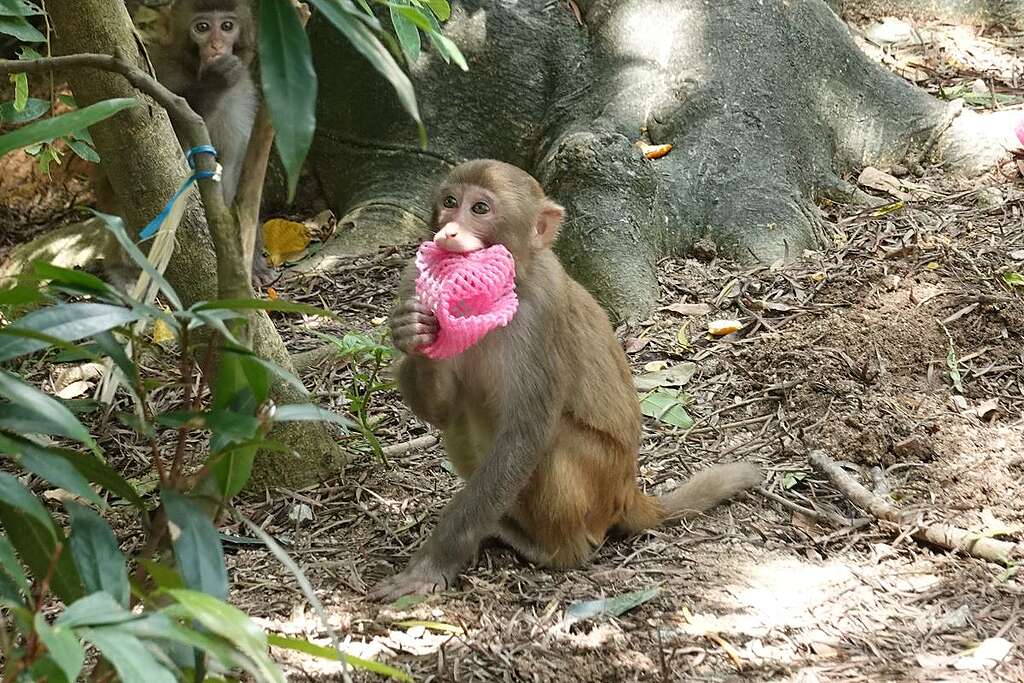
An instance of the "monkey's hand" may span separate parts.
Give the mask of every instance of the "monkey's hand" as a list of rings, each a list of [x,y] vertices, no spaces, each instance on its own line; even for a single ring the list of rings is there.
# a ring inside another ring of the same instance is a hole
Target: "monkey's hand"
[[[391,602],[403,596],[413,594],[427,594],[445,590],[453,584],[457,575],[457,569],[443,567],[427,554],[416,555],[404,571],[381,582],[371,591],[366,595],[369,599],[380,602]]]
[[[230,87],[242,80],[247,72],[245,64],[236,56],[231,53],[218,58],[201,68],[199,76],[201,85],[204,89],[217,90],[222,90]]]
[[[430,345],[436,340],[438,332],[438,324],[436,316],[414,296],[400,302],[392,312],[389,318],[389,325],[393,342],[396,348],[406,354],[410,354],[420,347]]]

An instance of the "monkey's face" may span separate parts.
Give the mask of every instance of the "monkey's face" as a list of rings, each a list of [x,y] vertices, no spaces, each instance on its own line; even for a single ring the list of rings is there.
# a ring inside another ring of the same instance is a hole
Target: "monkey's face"
[[[200,70],[219,58],[233,53],[240,34],[239,18],[235,12],[217,11],[195,13],[190,24],[190,36],[198,47],[200,62]]]
[[[456,184],[442,187],[434,209],[434,242],[446,251],[462,253],[478,250],[499,242],[496,223],[499,213],[499,202],[495,194],[489,190],[473,185]]]

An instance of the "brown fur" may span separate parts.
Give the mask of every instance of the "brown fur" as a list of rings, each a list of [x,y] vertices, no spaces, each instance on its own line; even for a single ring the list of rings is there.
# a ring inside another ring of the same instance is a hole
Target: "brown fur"
[[[514,320],[456,358],[434,362],[412,351],[402,359],[398,374],[402,394],[415,413],[442,430],[448,455],[468,484],[449,505],[430,540],[404,573],[384,583],[373,595],[384,598],[447,583],[470,560],[483,536],[498,535],[533,562],[565,568],[583,563],[609,534],[633,534],[671,519],[691,517],[761,480],[759,468],[743,461],[701,471],[680,488],[660,498],[643,495],[636,482],[642,418],[628,363],[604,311],[587,291],[568,276],[550,248],[562,209],[546,198],[537,181],[516,167],[485,159],[457,166],[442,187],[434,213],[435,229],[443,226],[441,196],[470,187],[485,188],[496,196],[495,218],[472,228],[488,244],[503,243],[516,258],[516,282],[520,305]],[[430,318],[417,308],[410,271],[391,322],[396,345],[409,352],[432,335]],[[459,226],[477,219],[461,208],[457,215]]]

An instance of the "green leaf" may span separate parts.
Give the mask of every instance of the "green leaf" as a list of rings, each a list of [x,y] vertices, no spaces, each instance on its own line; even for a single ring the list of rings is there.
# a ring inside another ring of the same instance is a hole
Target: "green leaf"
[[[173,597],[188,616],[197,620],[210,631],[232,642],[237,649],[256,664],[263,680],[283,683],[285,679],[267,652],[268,644],[266,634],[258,627],[241,611],[207,594],[186,590],[170,590],[166,592]]]
[[[306,421],[326,422],[339,425],[347,429],[357,427],[353,421],[346,417],[330,411],[325,410],[313,404],[287,404],[277,406],[274,415],[275,422]]]
[[[84,141],[68,139],[67,143],[74,153],[83,160],[93,163],[99,163],[101,159],[99,155],[94,148]]]
[[[408,673],[382,663],[353,656],[343,652],[340,653],[335,649],[314,644],[306,640],[273,634],[268,634],[267,638],[270,645],[276,647],[297,651],[324,659],[335,661],[343,661],[352,666],[359,669],[398,680],[410,682],[414,680]]]
[[[36,612],[34,623],[36,632],[48,651],[50,656],[59,667],[68,681],[77,681],[83,667],[85,659],[85,652],[75,634],[67,627],[60,625],[50,626],[41,612]]]
[[[1004,283],[1011,287],[1024,287],[1024,275],[1015,271],[1006,271],[1002,273],[1002,278]]]
[[[74,562],[87,592],[92,593],[102,591],[107,593],[120,603],[122,607],[128,608],[130,594],[126,561],[124,556],[119,549],[117,539],[109,525],[97,514],[92,510],[71,501],[66,501],[65,506],[69,514],[71,525],[70,546]]]
[[[49,280],[53,284],[65,285],[87,294],[92,294],[116,301],[120,301],[120,296],[117,291],[107,283],[94,275],[83,271],[65,268],[41,260],[37,260],[32,263],[35,275],[42,280]]]
[[[425,0],[429,8],[440,21],[447,21],[451,14],[451,8],[449,2],[446,0]]]
[[[241,310],[260,310],[303,314],[328,318],[336,318],[336,315],[322,308],[302,303],[279,300],[259,299],[226,299],[201,302],[193,306],[192,310],[199,311],[218,310],[223,309],[236,311]]]
[[[228,580],[221,543],[213,523],[194,502],[181,494],[165,488],[160,494],[169,520],[178,528],[177,536],[172,533],[175,555],[179,570],[186,585],[191,589],[204,592],[219,599],[226,599],[228,594]]]
[[[102,101],[89,106],[54,117],[37,121],[0,136],[0,158],[11,151],[37,143],[49,141],[103,120],[127,108],[138,105],[138,101],[133,98],[120,98]]]
[[[398,5],[393,2],[388,5],[395,32],[403,52],[409,64],[415,64],[419,59],[421,48],[421,40],[417,26],[418,24],[424,28],[429,29],[429,23],[423,15],[415,8]]]
[[[64,436],[75,440],[86,445],[99,456],[99,448],[86,429],[65,405],[6,371],[0,371],[0,395],[10,400],[12,404],[0,404],[0,426],[3,426],[3,420],[6,415],[10,415],[17,419],[29,415],[34,419],[35,427],[23,431]]]
[[[158,612],[137,620],[125,623],[121,628],[135,636],[147,640],[169,641],[204,651],[214,656],[227,668],[243,668],[255,676],[259,674],[256,668],[243,657],[239,656],[228,641],[216,636],[212,636],[180,623],[163,612]]]
[[[15,16],[4,16],[0,15],[0,34],[4,34],[12,36],[17,39],[26,42],[45,42],[45,36],[35,28],[24,18]],[[2,148],[4,136],[0,136],[0,148]]]
[[[71,604],[60,614],[55,623],[70,628],[76,628],[84,626],[101,626],[121,623],[137,619],[141,615],[134,614],[119,605],[111,595],[105,592],[96,592],[76,600]]]
[[[426,132],[418,109],[413,86],[408,77],[369,27],[358,21],[353,21],[349,15],[341,10],[330,0],[310,0],[332,24],[349,40],[353,47],[369,61],[372,67],[391,83],[402,105],[419,126],[421,146],[426,146]]]
[[[27,74],[23,73],[19,73],[10,75],[15,85],[15,93],[14,106],[15,110],[19,112],[24,111],[27,105],[28,97],[28,83]]]
[[[5,472],[0,472],[0,505],[7,505],[20,511],[39,523],[43,527],[51,531],[51,538],[56,538],[56,531],[51,518],[42,503],[12,475]]]
[[[448,61],[454,61],[459,68],[463,71],[468,71],[469,67],[467,61],[455,42],[446,36],[436,31],[428,34],[430,38],[441,55]]]
[[[664,390],[658,389],[644,396],[641,400],[641,412],[645,415],[656,419],[667,424],[684,429],[690,429],[694,423],[675,394]]]
[[[686,385],[694,374],[697,368],[696,364],[691,362],[681,362],[663,370],[648,373],[635,377],[633,381],[638,391],[649,391],[661,387],[678,387]]]
[[[227,410],[202,412],[184,411],[168,411],[157,416],[156,420],[159,424],[176,429],[186,427],[193,429],[202,429],[212,431],[218,444],[222,443],[226,444],[238,441],[250,440],[254,437],[259,426],[257,419],[250,415],[246,415]]]
[[[38,287],[23,284],[12,287],[6,289],[0,290],[0,306],[19,306],[40,303],[47,300],[45,296],[39,291]]]
[[[172,309],[177,310],[183,310],[182,303],[176,292],[170,285],[163,276],[149,261],[138,248],[133,240],[129,238],[124,228],[123,220],[119,217],[95,211],[91,212],[100,219],[104,225],[115,237],[118,242],[136,264],[148,274],[166,298]],[[167,320],[172,327],[177,326],[177,322],[168,316]]]
[[[227,500],[240,493],[251,476],[254,459],[258,447],[254,445],[247,447],[226,449],[220,457],[214,456],[210,469],[217,482],[217,490],[222,500]]]
[[[173,567],[151,560],[142,560],[142,563],[157,586],[164,589],[171,588],[175,589],[184,588],[184,584],[178,571]]]
[[[659,588],[650,588],[609,598],[575,603],[566,608],[564,621],[571,622],[605,616],[618,616],[648,601],[657,596],[659,592]]]
[[[0,122],[10,125],[21,125],[37,119],[49,111],[50,107],[50,101],[30,97],[27,100],[23,109],[17,109],[13,101],[0,103]]]
[[[30,16],[43,14],[42,9],[33,2],[29,0],[0,0],[0,16]]]
[[[64,489],[91,502],[101,508],[106,507],[106,503],[90,486],[85,477],[66,459],[59,454],[26,438],[0,433],[0,453],[15,455],[17,460],[27,470],[56,486]]]
[[[74,342],[135,321],[143,316],[142,311],[104,303],[67,303],[41,309],[33,312],[13,322],[8,328],[32,330],[68,342]],[[0,337],[0,361],[7,360],[46,348],[47,344],[39,340],[10,336]]]
[[[109,626],[98,628],[82,628],[78,632],[81,637],[94,645],[99,651],[114,667],[121,681],[156,683],[176,683],[176,677],[155,658],[137,637],[126,632],[117,626]]]
[[[263,93],[276,135],[275,143],[288,179],[289,200],[293,199],[302,167],[312,142],[315,129],[315,111],[317,92],[317,80],[313,65],[309,40],[298,14],[290,0],[260,0],[259,58]]]
[[[62,531],[56,527],[39,501],[9,474],[0,473],[0,519],[7,536],[21,559],[30,569],[34,577],[40,578],[47,575],[57,551],[57,545],[66,548],[66,540]],[[52,591],[67,604],[75,600],[82,595],[81,582],[69,553],[61,552],[51,582]]]
[[[0,536],[0,565],[5,573],[14,583],[18,591],[20,591],[25,598],[31,598],[32,594],[29,582],[21,563],[17,558],[15,554],[14,548],[7,536]]]
[[[124,376],[126,381],[125,386],[137,400],[137,404],[141,398],[142,389],[138,384],[140,377],[135,363],[126,353],[124,348],[109,330],[94,336],[94,341],[99,350],[105,355],[111,359]]]

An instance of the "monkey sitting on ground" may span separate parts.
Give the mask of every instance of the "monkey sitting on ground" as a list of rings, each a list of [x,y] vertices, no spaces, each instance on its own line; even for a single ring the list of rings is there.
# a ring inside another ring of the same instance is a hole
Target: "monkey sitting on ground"
[[[508,326],[493,331],[460,355],[444,360],[430,360],[416,350],[435,341],[438,329],[436,317],[416,298],[413,267],[407,273],[389,321],[394,344],[404,354],[397,369],[402,396],[416,414],[442,431],[447,455],[466,484],[443,511],[436,529],[403,572],[384,581],[369,594],[372,599],[384,600],[446,588],[472,560],[484,538],[497,537],[535,564],[560,568],[574,567],[587,560],[608,535],[632,535],[670,520],[687,519],[762,481],[759,467],[746,461],[720,465],[697,473],[678,489],[657,498],[643,494],[637,486],[637,456],[641,440],[641,411],[628,364],[605,312],[584,288],[568,276],[551,250],[564,210],[546,197],[534,178],[514,166],[491,160],[476,160],[455,167],[438,192],[432,219],[437,244],[451,251],[471,251],[496,244],[504,245],[514,257],[519,308]]]

